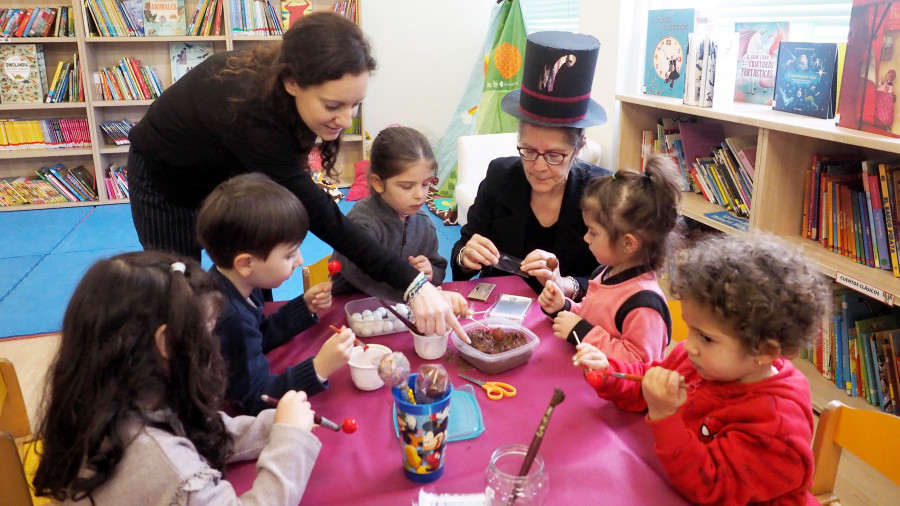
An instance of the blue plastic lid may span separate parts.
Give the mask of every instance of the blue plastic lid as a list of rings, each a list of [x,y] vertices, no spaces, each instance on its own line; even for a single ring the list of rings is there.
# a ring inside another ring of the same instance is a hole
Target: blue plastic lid
[[[451,395],[449,421],[447,429],[447,441],[451,442],[475,438],[485,430],[482,414],[476,398],[473,386],[467,384],[457,387],[455,385]],[[396,438],[400,438],[399,431],[397,424],[396,407],[395,403],[392,415]]]

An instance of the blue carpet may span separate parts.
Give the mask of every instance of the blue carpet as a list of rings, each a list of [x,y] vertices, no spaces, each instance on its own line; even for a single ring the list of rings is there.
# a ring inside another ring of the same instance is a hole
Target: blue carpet
[[[129,204],[88,207],[38,210],[0,213],[0,227],[5,241],[0,242],[0,338],[60,331],[63,314],[74,289],[88,268],[98,259],[141,249],[132,222]],[[299,249],[307,265],[332,254],[332,248],[310,233]],[[447,258],[460,233],[460,226],[444,226],[439,218],[429,213],[437,229],[440,254]],[[274,300],[289,300],[302,293],[302,276],[299,268],[293,276],[273,292]],[[347,213],[354,203],[343,200],[338,204],[343,213]],[[202,264],[207,269],[211,262],[204,252]]]
[[[34,267],[40,261],[43,256],[35,255],[6,258],[0,258],[0,302],[4,299]]]
[[[83,275],[95,261],[128,251],[120,248],[56,254],[46,256],[28,274],[0,303],[0,337],[7,337],[52,332],[61,330],[62,318],[72,293]]]
[[[3,232],[3,241],[0,241],[0,258],[6,258],[33,255],[44,255],[50,253],[82,220],[91,211],[92,207],[72,207],[74,208],[47,209],[7,212],[0,213],[0,228]]]
[[[121,248],[125,251],[138,251],[142,249],[132,221],[130,205],[123,204],[98,206],[94,208],[72,233],[65,237],[59,245],[53,250],[52,254],[103,249],[116,249]]]

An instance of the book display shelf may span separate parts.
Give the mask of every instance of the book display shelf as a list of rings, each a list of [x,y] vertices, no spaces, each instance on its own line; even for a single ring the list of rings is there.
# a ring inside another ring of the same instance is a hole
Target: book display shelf
[[[70,168],[82,165],[92,171],[96,178],[99,195],[99,201],[25,205],[0,207],[0,211],[13,211],[46,208],[123,203],[128,201],[108,195],[103,182],[110,164],[123,166],[127,163],[128,145],[117,145],[103,133],[100,124],[106,121],[126,120],[137,123],[142,117],[153,100],[104,100],[94,89],[93,74],[103,68],[117,65],[120,59],[127,57],[136,58],[145,66],[153,67],[164,89],[172,84],[169,42],[211,42],[215,53],[279,40],[280,36],[252,36],[233,34],[229,0],[222,0],[222,35],[192,36],[101,37],[87,35],[84,18],[87,9],[82,2],[75,0],[72,4],[74,19],[75,37],[0,37],[0,44],[42,44],[48,73],[52,74],[59,61],[71,61],[76,53],[82,64],[85,102],[0,104],[0,118],[34,120],[56,118],[87,118],[91,147],[43,149],[0,150],[0,178],[33,176],[40,167],[61,163]],[[344,133],[338,162],[341,173],[338,185],[349,186],[354,178],[353,164],[364,158],[363,135]],[[44,0],[0,0],[0,8],[55,7],[62,5]],[[310,5],[313,12],[332,10],[337,0],[313,0]],[[188,24],[200,0],[184,0],[184,9]],[[360,133],[365,131],[360,110]]]
[[[805,173],[812,162],[813,155],[850,153],[861,153],[870,158],[900,156],[900,140],[836,126],[834,120],[819,119],[776,111],[764,105],[744,103],[733,103],[707,108],[682,105],[681,99],[635,94],[620,94],[616,97],[621,103],[619,134],[618,167],[640,167],[642,131],[654,129],[660,118],[696,118],[701,122],[716,122],[721,124],[726,136],[756,135],[758,140],[754,183],[749,222],[749,230],[770,233],[799,246],[824,274],[851,288],[889,303],[900,306],[900,278],[894,277],[891,271],[866,266],[824,248],[818,242],[802,238],[801,231],[803,212]],[[867,409],[875,409],[862,399],[849,397],[822,376],[811,363],[799,359],[794,361],[809,379],[814,405],[817,411],[833,399]],[[706,213],[721,211],[722,207],[710,203],[701,195],[687,192],[683,194],[682,215],[727,233],[738,234],[745,233],[707,217]]]

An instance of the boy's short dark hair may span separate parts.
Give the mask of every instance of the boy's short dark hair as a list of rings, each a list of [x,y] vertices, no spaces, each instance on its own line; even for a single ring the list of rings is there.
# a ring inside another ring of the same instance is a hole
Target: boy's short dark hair
[[[802,251],[769,234],[756,232],[745,235],[724,235],[705,238],[677,253],[669,291],[678,299],[688,299],[712,312],[714,316],[731,326],[747,351],[754,355],[765,340],[772,339],[780,344],[783,356],[792,357],[810,344],[821,325],[823,315],[829,310],[828,285],[825,279],[803,255]]]
[[[309,216],[304,206],[294,194],[262,173],[249,173],[236,176],[220,184],[204,199],[197,216],[197,239],[215,264],[225,268],[231,268],[236,257],[244,252],[265,260],[276,246],[283,244],[299,245],[304,239],[309,227]]]

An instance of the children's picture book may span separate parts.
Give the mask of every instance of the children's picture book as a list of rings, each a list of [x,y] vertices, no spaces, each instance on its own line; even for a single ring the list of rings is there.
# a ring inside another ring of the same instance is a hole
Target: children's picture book
[[[735,101],[769,105],[773,103],[779,43],[788,39],[790,24],[786,22],[776,22],[735,23],[735,30],[738,34],[737,66],[735,75],[734,96]]]
[[[213,54],[213,42],[169,42],[169,49],[172,80],[173,84],[193,68]]]
[[[132,23],[138,36],[142,36],[146,35],[144,29],[143,6],[143,0],[121,0],[121,3],[124,8],[123,10]]]
[[[284,0],[281,5],[282,27],[285,31],[291,26],[298,22],[303,16],[311,10],[311,2],[308,0]]]
[[[186,35],[185,11],[184,0],[143,0],[144,31],[146,36],[163,36]]]
[[[694,29],[695,9],[668,9],[664,10],[649,10],[648,15],[648,24],[643,85],[643,93],[648,94],[683,98],[685,81],[684,76],[688,36]]]
[[[43,88],[39,66],[39,58],[37,46],[33,44],[0,44],[0,104],[43,102]]]
[[[896,121],[897,113],[894,85],[900,65],[900,51],[894,51],[895,42],[900,34],[900,2],[880,0],[853,0],[845,59],[849,63],[844,66],[841,82],[841,93],[838,126],[846,127],[893,137],[900,137],[900,122]]]
[[[782,42],[779,49],[773,109],[788,112],[826,119],[834,118],[835,91],[836,87],[835,75],[837,56],[837,43]]]

